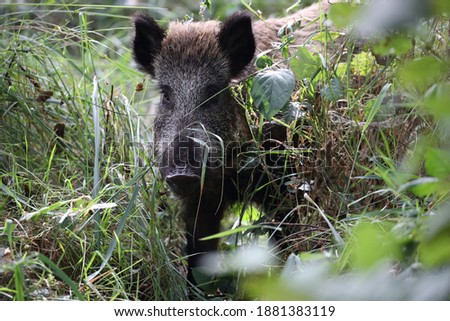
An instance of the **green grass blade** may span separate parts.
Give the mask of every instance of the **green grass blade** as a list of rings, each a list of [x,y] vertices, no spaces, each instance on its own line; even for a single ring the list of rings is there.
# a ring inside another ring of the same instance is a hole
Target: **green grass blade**
[[[38,257],[41,261],[51,269],[57,277],[61,279],[63,282],[69,286],[77,298],[79,300],[84,302],[85,298],[79,291],[77,286],[64,271],[61,270],[56,264],[52,262],[49,258],[42,254],[39,254]]]
[[[136,199],[138,195],[139,189],[139,185],[137,182],[135,185],[133,194],[123,215],[115,232],[111,239],[109,247],[102,263],[98,270],[88,276],[88,281],[89,281],[96,277],[103,269],[107,264],[107,263],[111,257],[116,246],[121,233],[125,225],[126,220],[131,213],[133,211]]]

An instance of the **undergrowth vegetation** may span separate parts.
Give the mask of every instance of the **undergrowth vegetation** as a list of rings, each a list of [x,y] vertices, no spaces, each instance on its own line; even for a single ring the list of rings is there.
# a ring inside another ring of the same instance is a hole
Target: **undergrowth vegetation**
[[[330,15],[319,17],[319,31],[304,44],[295,44],[295,30],[305,26],[291,25],[280,31],[280,43],[255,61],[260,72],[231,89],[247,113],[249,125],[254,131],[256,146],[264,141],[263,132],[273,124],[289,133],[283,149],[269,152],[286,157],[286,166],[296,166],[298,174],[289,179],[289,196],[295,204],[284,222],[270,222],[248,203],[232,209],[225,221],[221,235],[223,252],[212,258],[211,271],[217,275],[216,282],[203,287],[215,295],[232,299],[303,299],[312,300],[363,299],[450,299],[450,156],[449,135],[450,113],[449,4],[436,0],[424,17],[419,7],[414,26],[383,22],[358,4],[332,4]],[[130,54],[131,14],[139,10],[171,17],[177,9],[107,5],[5,4],[1,6],[0,130],[0,300],[187,300],[183,228],[177,215],[177,205],[159,179],[152,153],[152,107],[158,94],[152,83],[133,67]],[[291,225],[293,232],[278,246],[268,243],[267,231]],[[203,0],[200,12],[212,12],[221,18],[228,14],[229,6]],[[270,9],[241,2],[241,6],[258,16],[271,14]],[[247,159],[260,162],[263,157],[255,151]],[[329,28],[328,18],[340,29]]]

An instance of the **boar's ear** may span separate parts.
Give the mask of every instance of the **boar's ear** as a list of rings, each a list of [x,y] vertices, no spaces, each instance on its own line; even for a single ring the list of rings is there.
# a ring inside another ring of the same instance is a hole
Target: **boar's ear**
[[[220,45],[221,47],[227,55],[230,62],[231,76],[236,77],[253,58],[255,51],[255,42],[252,29],[252,24],[250,16],[244,12],[239,12],[234,14],[223,23],[218,36]]]
[[[161,48],[161,43],[165,36],[164,30],[158,25],[154,19],[143,13],[137,13],[133,16],[134,32],[134,36],[132,42],[133,56],[140,69],[154,76],[154,58]]]

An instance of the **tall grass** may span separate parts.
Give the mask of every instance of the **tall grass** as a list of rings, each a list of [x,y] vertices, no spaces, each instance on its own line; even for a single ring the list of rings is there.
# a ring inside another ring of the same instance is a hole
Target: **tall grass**
[[[109,15],[102,13],[103,6],[28,5],[20,6],[11,5],[2,9],[2,43],[1,58],[4,63],[1,68],[2,128],[1,132],[2,184],[1,218],[3,227],[1,249],[10,251],[2,268],[6,281],[2,282],[1,295],[5,298],[20,300],[27,299],[181,299],[185,297],[181,273],[170,260],[175,257],[168,253],[161,234],[166,235],[157,204],[159,186],[155,178],[149,143],[151,134],[143,120],[148,112],[144,107],[154,94],[147,83],[139,93],[135,88],[142,76],[130,66],[129,36],[131,32],[129,16],[114,13],[133,8],[112,7]],[[171,238],[179,238],[176,232]]]

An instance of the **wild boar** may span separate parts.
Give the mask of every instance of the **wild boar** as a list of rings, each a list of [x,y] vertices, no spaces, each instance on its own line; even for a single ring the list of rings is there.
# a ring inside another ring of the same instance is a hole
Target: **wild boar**
[[[219,232],[221,219],[228,207],[242,199],[245,192],[249,190],[253,191],[251,200],[262,207],[264,211],[283,211],[277,198],[285,187],[283,178],[274,180],[270,173],[258,167],[250,169],[243,168],[242,143],[251,141],[252,137],[244,108],[237,103],[230,91],[230,84],[234,81],[245,78],[256,69],[252,65],[256,54],[271,48],[274,41],[279,41],[277,30],[289,21],[318,18],[319,11],[328,9],[328,2],[324,1],[321,6],[317,4],[288,17],[253,22],[249,14],[244,12],[235,13],[222,23],[217,21],[187,22],[171,22],[167,31],[161,28],[154,19],[143,13],[134,14],[133,20],[135,33],[132,41],[134,58],[139,68],[153,77],[157,82],[161,95],[159,107],[154,123],[155,154],[161,175],[181,203],[182,213],[187,228],[188,280],[195,285],[192,269],[199,265],[200,258],[206,253],[217,250],[217,239],[204,241],[200,239]],[[313,26],[300,31],[296,40],[301,41],[313,31]]]

